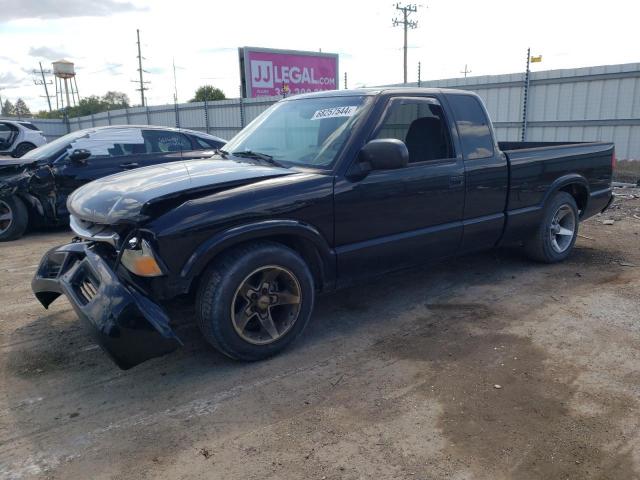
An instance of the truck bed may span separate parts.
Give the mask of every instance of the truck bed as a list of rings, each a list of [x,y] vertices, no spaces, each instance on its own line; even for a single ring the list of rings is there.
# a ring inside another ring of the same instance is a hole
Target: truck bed
[[[510,177],[507,204],[507,224],[505,229],[504,242],[518,241],[531,235],[532,226],[539,225],[548,193],[556,190],[564,183],[577,183],[581,185],[575,193],[580,200],[578,206],[582,219],[600,212],[606,206],[610,196],[614,147],[613,143],[601,142],[586,143],[580,142],[499,142],[500,149],[507,155]]]

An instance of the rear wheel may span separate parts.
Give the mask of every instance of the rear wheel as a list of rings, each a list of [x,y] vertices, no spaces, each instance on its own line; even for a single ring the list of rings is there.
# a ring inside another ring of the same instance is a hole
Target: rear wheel
[[[525,246],[526,252],[534,260],[546,263],[554,263],[566,259],[570,254],[574,246],[578,232],[579,218],[577,206],[574,198],[566,192],[557,192],[550,201],[545,210],[542,223],[534,236]]]
[[[28,211],[21,199],[15,196],[0,198],[0,241],[10,241],[21,237],[26,230],[28,223]]]
[[[18,145],[14,151],[13,156],[19,158],[21,157],[29,151],[34,149],[36,146],[30,143],[20,143],[22,144]]]
[[[203,277],[196,300],[197,322],[205,338],[217,349],[231,358],[249,361],[259,360],[276,354],[292,342],[304,329],[310,318],[314,301],[314,289],[312,275],[304,260],[294,251],[280,244],[265,241],[241,246],[226,253],[210,267]]]

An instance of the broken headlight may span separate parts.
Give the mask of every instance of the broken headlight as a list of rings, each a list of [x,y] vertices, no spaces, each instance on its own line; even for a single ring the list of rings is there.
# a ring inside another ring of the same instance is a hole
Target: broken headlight
[[[129,240],[125,246],[121,258],[121,262],[124,267],[134,274],[143,277],[153,277],[160,276],[164,274],[159,264],[149,243],[145,240],[134,237]]]

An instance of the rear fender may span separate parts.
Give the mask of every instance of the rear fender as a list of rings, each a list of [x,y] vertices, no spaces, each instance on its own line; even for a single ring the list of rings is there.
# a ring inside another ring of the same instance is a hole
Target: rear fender
[[[573,173],[575,174],[568,174],[560,177],[551,184],[545,195],[540,207],[544,207],[553,195],[564,187],[574,184],[577,184],[585,188],[587,193],[585,206],[582,210],[586,210],[589,199],[590,190],[588,182],[583,176]]]

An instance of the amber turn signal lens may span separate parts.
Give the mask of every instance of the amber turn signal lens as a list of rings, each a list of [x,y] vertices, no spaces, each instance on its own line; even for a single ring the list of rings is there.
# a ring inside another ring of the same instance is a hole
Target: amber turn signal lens
[[[125,249],[121,258],[122,265],[135,275],[146,277],[154,277],[163,275],[162,269],[160,267],[153,254],[153,252],[147,241],[143,240],[142,241],[139,249]]]

